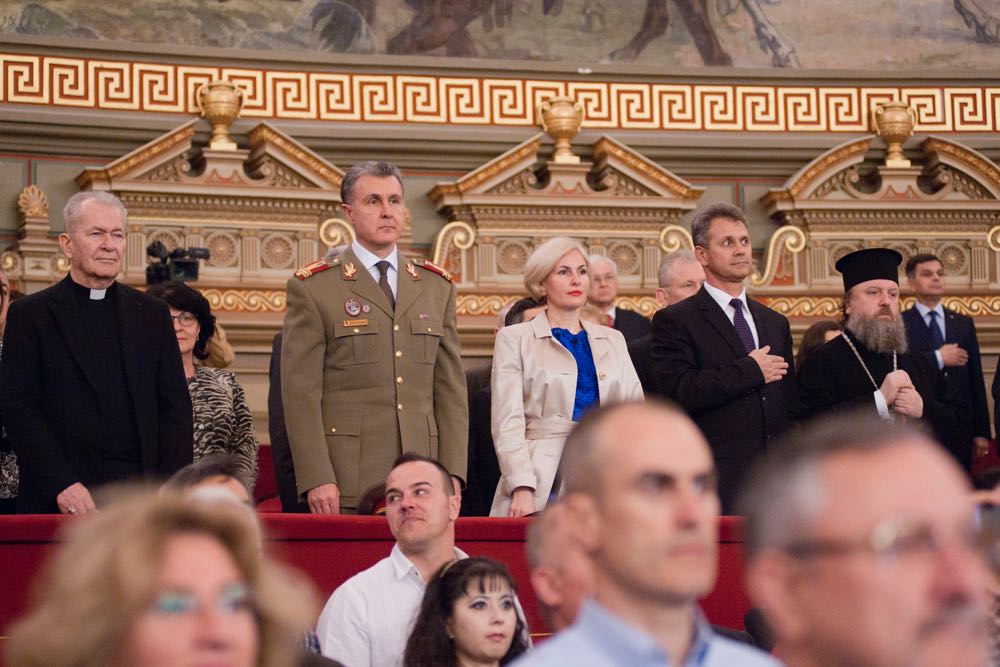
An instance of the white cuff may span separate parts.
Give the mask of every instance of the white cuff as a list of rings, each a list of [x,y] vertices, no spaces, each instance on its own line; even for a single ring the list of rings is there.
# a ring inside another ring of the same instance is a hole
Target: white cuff
[[[943,358],[939,350],[935,350],[935,357],[937,361],[938,369],[941,370],[944,368]]]
[[[884,419],[891,419],[891,417],[886,399],[880,390],[876,390],[874,393],[874,398],[879,416]]]

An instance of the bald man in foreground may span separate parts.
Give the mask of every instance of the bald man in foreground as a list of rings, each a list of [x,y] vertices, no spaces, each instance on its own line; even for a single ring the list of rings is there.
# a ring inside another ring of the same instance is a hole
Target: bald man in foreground
[[[573,505],[581,518],[580,537],[594,564],[594,598],[585,601],[574,624],[542,645],[537,651],[514,663],[519,666],[632,667],[639,665],[698,665],[702,667],[776,667],[774,659],[753,648],[714,634],[696,602],[713,588],[716,576],[719,506],[712,455],[695,423],[677,409],[653,402],[621,404],[588,412],[567,439],[562,462],[567,502]]]
[[[975,667],[987,664],[988,576],[967,482],[954,460],[917,425],[900,421],[888,423],[867,411],[813,422],[775,451],[752,479],[741,500],[745,523],[748,589],[753,602],[761,608],[775,631],[779,655],[789,667],[863,666],[870,667]]]

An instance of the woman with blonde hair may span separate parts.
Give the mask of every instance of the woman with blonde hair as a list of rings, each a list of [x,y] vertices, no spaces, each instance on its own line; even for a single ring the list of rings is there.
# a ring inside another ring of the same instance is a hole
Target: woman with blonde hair
[[[590,406],[641,399],[643,393],[621,332],[581,318],[589,294],[589,262],[582,244],[564,235],[540,244],[526,261],[524,284],[534,298],[545,304],[545,311],[529,322],[503,328],[497,334],[492,369],[492,431],[501,473],[490,516],[524,516],[543,510],[551,495],[558,494],[557,472],[563,444],[573,425]]]
[[[122,497],[97,514],[73,521],[66,530],[65,539],[44,574],[32,610],[12,628],[6,649],[6,663],[23,667],[80,667],[118,665],[228,664],[238,667],[291,667],[301,658],[302,637],[315,615],[315,599],[302,577],[262,555],[252,521],[237,504],[201,502],[172,495]]]

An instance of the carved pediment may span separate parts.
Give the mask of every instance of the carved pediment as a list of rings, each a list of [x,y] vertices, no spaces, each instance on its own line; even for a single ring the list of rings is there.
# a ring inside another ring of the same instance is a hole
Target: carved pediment
[[[801,256],[785,255],[785,287],[810,286],[838,291],[841,279],[833,266],[841,256],[863,247],[884,246],[898,250],[905,260],[918,253],[933,253],[941,258],[949,277],[949,291],[971,293],[1000,284],[1000,263],[988,250],[1000,248],[1000,169],[985,156],[962,144],[936,136],[925,136],[919,144],[920,156],[900,168],[880,163],[881,152],[872,150],[873,136],[867,136],[837,145],[802,168],[781,187],[772,189],[760,200],[772,218],[809,239]]]
[[[524,292],[522,278],[525,262],[535,247],[555,234],[565,234],[581,240],[590,253],[608,256],[618,264],[621,301],[625,306],[650,314],[656,307],[651,296],[657,284],[657,268],[664,252],[690,243],[690,235],[677,224],[686,213],[694,209],[703,191],[611,137],[605,135],[589,148],[590,162],[570,153],[568,141],[547,160],[541,132],[454,181],[436,185],[428,194],[438,211],[450,221],[437,235],[432,257],[454,274],[459,288],[459,309],[469,314],[487,315],[502,306],[505,299]]]

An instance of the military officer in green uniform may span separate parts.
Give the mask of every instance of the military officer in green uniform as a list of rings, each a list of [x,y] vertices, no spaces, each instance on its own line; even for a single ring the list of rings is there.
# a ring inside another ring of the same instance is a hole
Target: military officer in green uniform
[[[344,216],[355,229],[356,241],[337,258],[320,260],[302,268],[288,282],[281,365],[282,394],[298,491],[313,513],[330,514],[356,507],[360,496],[370,487],[384,480],[398,454],[408,451],[436,458],[456,477],[465,478],[467,455],[467,397],[456,323],[456,289],[447,272],[427,261],[402,257],[396,248],[404,213],[403,181],[399,170],[389,162],[366,162],[354,166],[345,174],[341,188]]]

